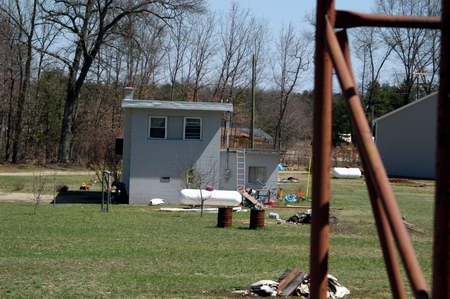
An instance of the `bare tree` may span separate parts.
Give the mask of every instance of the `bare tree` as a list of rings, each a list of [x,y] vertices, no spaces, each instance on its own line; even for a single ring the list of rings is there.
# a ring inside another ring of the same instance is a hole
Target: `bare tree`
[[[437,90],[438,86],[439,67],[440,55],[440,30],[433,30],[428,33],[429,36],[425,51],[429,53],[427,57],[419,68],[423,72],[416,72],[417,86],[417,99],[422,92],[426,95],[431,93]]]
[[[35,202],[34,207],[33,214],[36,215],[38,205],[42,200],[44,194],[43,194],[45,187],[46,183],[46,179],[47,179],[43,173],[33,173],[32,197],[32,200]]]
[[[181,184],[182,188],[193,189],[198,189],[200,198],[193,198],[194,201],[198,200],[200,204],[201,210],[201,216],[202,218],[205,201],[206,201],[210,198],[207,193],[205,193],[203,189],[206,189],[206,191],[212,191],[215,185],[217,185],[219,180],[217,172],[218,167],[215,159],[209,159],[208,162],[199,163],[195,163],[187,169],[182,171],[181,176]]]
[[[252,19],[248,10],[241,10],[237,2],[233,2],[228,15],[222,25],[220,36],[220,48],[223,52],[219,56],[220,71],[214,91],[213,97],[221,102],[230,102],[234,103],[235,96],[234,91],[235,86],[239,86],[240,81],[243,79],[245,73],[251,69],[251,51],[249,46],[252,26],[254,19]],[[250,79],[247,84],[250,84]]]
[[[292,100],[289,101],[288,106],[286,110],[285,117],[285,121],[283,121],[282,131],[283,131],[281,142],[284,148],[291,148],[296,147],[301,140],[310,140],[312,137],[312,108],[311,103],[308,103],[305,98],[305,95],[296,93],[292,95]]]
[[[439,53],[438,33],[432,30],[420,28],[390,28],[385,30],[384,35],[384,39],[388,46],[392,47],[397,58],[403,65],[403,72],[397,75],[400,83],[404,85],[404,104],[408,103],[414,98],[414,94],[413,90],[415,82],[418,90],[420,78],[424,82],[427,87],[424,91],[430,91],[435,83],[438,72],[438,51]],[[378,13],[394,15],[438,16],[441,14],[440,0],[377,0],[376,5],[376,9]]]
[[[255,84],[257,85],[266,83],[271,78],[265,73],[271,59],[267,53],[269,53],[269,42],[271,39],[270,31],[267,24],[268,24],[267,20],[261,19],[263,20],[253,20],[252,25],[252,33],[250,43],[250,50],[256,61],[255,78]],[[250,73],[248,77],[251,77]]]
[[[14,129],[14,136],[12,150],[12,162],[16,164],[19,160],[19,151],[21,140],[23,124],[22,123],[26,99],[28,96],[31,77],[31,67],[33,56],[33,44],[35,35],[37,15],[38,13],[38,0],[34,0],[31,2],[16,1],[13,3],[8,3],[8,5],[0,5],[0,13],[5,16],[12,25],[18,30],[17,41],[24,49],[17,52],[19,61],[20,71],[20,82],[19,93],[17,101],[17,106]]]
[[[127,70],[127,77],[126,82],[138,88],[135,93],[137,98],[152,97],[152,92],[151,88],[160,80],[159,77],[164,61],[165,54],[164,47],[166,32],[164,22],[158,19],[140,19],[132,21],[132,27],[125,30],[127,33],[122,42],[125,46],[122,52],[125,59],[125,66]]]
[[[34,50],[33,63],[33,76],[31,84],[31,95],[28,101],[25,118],[28,138],[26,140],[26,154],[24,158],[34,157],[45,164],[49,160],[55,161],[57,150],[57,140],[56,131],[60,130],[59,124],[62,114],[61,107],[63,95],[61,86],[64,86],[65,80],[65,75],[57,61],[45,54],[45,51],[49,49],[55,42],[58,36],[52,29],[52,27],[46,24],[38,23],[34,41],[32,46]],[[43,49],[37,51],[35,49]]]
[[[251,103],[248,92],[249,88],[252,83],[252,57],[254,56],[257,62],[256,67],[256,86],[264,79],[263,69],[266,65],[265,56],[267,56],[266,45],[269,38],[267,22],[259,20],[252,16],[248,10],[241,9],[237,2],[233,2],[227,15],[223,16],[220,23],[221,25],[218,44],[219,53],[217,53],[218,73],[213,93],[213,98],[217,101],[234,103],[237,113],[233,113],[229,127],[247,126],[251,115],[246,111],[250,111]]]
[[[181,73],[186,63],[186,53],[189,47],[190,37],[192,30],[189,23],[185,19],[181,17],[176,20],[169,35],[170,36],[167,51],[166,49],[167,63],[168,65],[167,70],[169,74],[170,84],[171,84],[170,99],[173,101],[175,98],[175,92],[178,85],[181,85],[180,78],[183,75],[179,73]]]
[[[362,69],[361,90],[361,96],[365,101],[365,106],[366,112],[373,120],[374,114],[374,105],[373,101],[374,91],[373,84],[379,81],[381,72],[393,49],[393,47],[385,44],[380,30],[377,28],[367,27],[369,28],[358,28],[353,35],[355,40],[356,52],[357,57],[362,61],[363,71]]]
[[[280,34],[279,39],[276,45],[275,63],[273,67],[273,78],[276,88],[278,94],[276,98],[278,105],[276,113],[275,138],[274,143],[274,149],[281,149],[281,142],[283,135],[283,123],[285,120],[286,109],[288,108],[292,93],[295,89],[301,77],[308,69],[310,62],[310,52],[309,43],[304,41],[307,39],[300,37],[295,33],[293,23],[282,27]]]
[[[213,39],[215,32],[215,22],[216,18],[214,14],[209,14],[193,22],[192,27],[193,32],[191,38],[188,56],[188,66],[187,73],[184,80],[189,89],[188,94],[188,99],[197,102],[201,90],[207,85],[204,81],[205,76],[210,72],[210,65],[216,48],[214,44]]]
[[[57,50],[47,54],[51,55],[64,63],[69,70],[69,74],[59,149],[58,158],[59,162],[66,163],[71,162],[71,148],[74,134],[73,129],[76,104],[82,87],[88,77],[90,69],[100,50],[104,46],[106,41],[118,33],[114,30],[124,21],[126,17],[141,16],[160,19],[166,21],[177,17],[181,14],[195,11],[202,8],[203,0],[172,0],[166,1],[160,0],[156,1],[144,0],[123,2],[109,1],[98,1],[88,0],[84,1],[62,0],[57,2],[49,1],[43,2],[42,6],[45,13],[45,20],[59,30],[69,44],[65,43],[59,50],[64,50],[65,54],[61,53]]]
[[[20,71],[20,67],[18,64],[17,53],[20,48],[17,41],[17,31],[16,29],[4,14],[0,14],[0,57],[1,61],[0,66],[1,75],[0,86],[0,118],[1,116],[0,145],[3,153],[4,161],[9,161],[11,154],[10,150],[12,142],[12,137],[15,114],[15,100],[17,96],[17,83]]]

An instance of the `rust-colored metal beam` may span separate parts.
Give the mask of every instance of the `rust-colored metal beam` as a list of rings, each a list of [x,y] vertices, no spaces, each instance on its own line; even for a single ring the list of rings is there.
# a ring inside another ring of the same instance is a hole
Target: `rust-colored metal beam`
[[[336,19],[335,28],[343,28],[366,27],[389,27],[412,28],[440,29],[441,23],[441,17],[411,16],[397,16],[389,15],[369,14],[350,11],[344,11],[336,10]]]
[[[372,134],[368,124],[357,92],[335,34],[331,22],[325,20],[326,25],[325,38],[327,47],[339,80],[344,95],[346,99],[347,107],[359,141],[358,148],[367,158],[367,169],[373,179],[376,192],[381,201],[406,270],[407,275],[416,298],[428,298],[428,294],[425,280],[421,271],[407,232],[402,220],[400,211],[396,202],[395,197],[388,180],[386,172],[377,149],[372,139]]]
[[[403,284],[401,274],[394,243],[388,221],[377,193],[374,183],[374,178],[371,176],[369,171],[364,171],[367,187],[376,225],[385,263],[386,269],[391,286],[392,296],[395,299],[401,299],[406,298],[406,293]],[[336,33],[337,38],[354,85],[356,90],[358,90],[352,68],[348,38],[346,30],[343,30]],[[364,170],[368,169],[368,158],[364,151],[360,151],[362,165]],[[358,140],[358,144],[362,141]]]
[[[332,62],[326,50],[323,37],[325,30],[325,16],[328,15],[334,20],[334,0],[317,0],[316,13],[315,56],[314,99],[313,140],[313,153],[312,212],[313,215],[311,229],[310,264],[310,269],[311,281],[310,288],[311,298],[316,299],[327,299],[328,278],[327,276],[328,268],[329,228],[330,171],[331,163],[331,122],[332,100]]]
[[[441,50],[440,71],[440,81],[438,103],[437,138],[436,161],[436,179],[435,202],[434,229],[433,268],[433,298],[450,298],[450,219],[449,215],[450,211],[450,110],[450,10],[450,3],[446,0],[442,0]]]

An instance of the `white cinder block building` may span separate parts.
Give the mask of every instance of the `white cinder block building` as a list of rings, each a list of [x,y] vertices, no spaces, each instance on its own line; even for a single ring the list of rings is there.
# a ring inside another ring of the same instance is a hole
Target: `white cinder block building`
[[[221,149],[221,122],[224,113],[232,113],[233,109],[232,104],[187,102],[133,100],[132,89],[128,89],[128,93],[122,103],[124,111],[123,167],[122,175],[129,197],[129,204],[147,204],[153,198],[162,198],[167,203],[178,203],[179,193],[183,188],[182,177],[190,168],[202,173],[204,185],[213,185],[216,189],[235,190],[240,186],[260,189],[264,186],[271,186],[277,183],[277,166],[279,162],[279,154],[273,151],[234,149]]]

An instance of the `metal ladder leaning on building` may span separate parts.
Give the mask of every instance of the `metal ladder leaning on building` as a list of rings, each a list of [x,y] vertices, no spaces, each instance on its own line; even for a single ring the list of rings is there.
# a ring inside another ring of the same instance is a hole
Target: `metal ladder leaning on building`
[[[236,155],[236,164],[237,162],[236,171],[237,187],[239,190],[242,186],[245,190],[246,180],[246,153],[245,149],[241,150],[237,150]]]

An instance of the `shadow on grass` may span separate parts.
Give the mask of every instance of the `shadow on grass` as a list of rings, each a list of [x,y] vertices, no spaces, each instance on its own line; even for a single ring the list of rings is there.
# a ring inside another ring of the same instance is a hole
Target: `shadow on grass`
[[[50,203],[63,204],[101,204],[102,198],[102,192],[98,191],[66,191],[62,192],[59,192],[54,201]]]
[[[62,204],[102,204],[102,191],[61,191],[51,203]],[[128,196],[120,196],[125,193],[111,192],[111,204],[128,204]],[[105,194],[105,200],[107,195]]]

